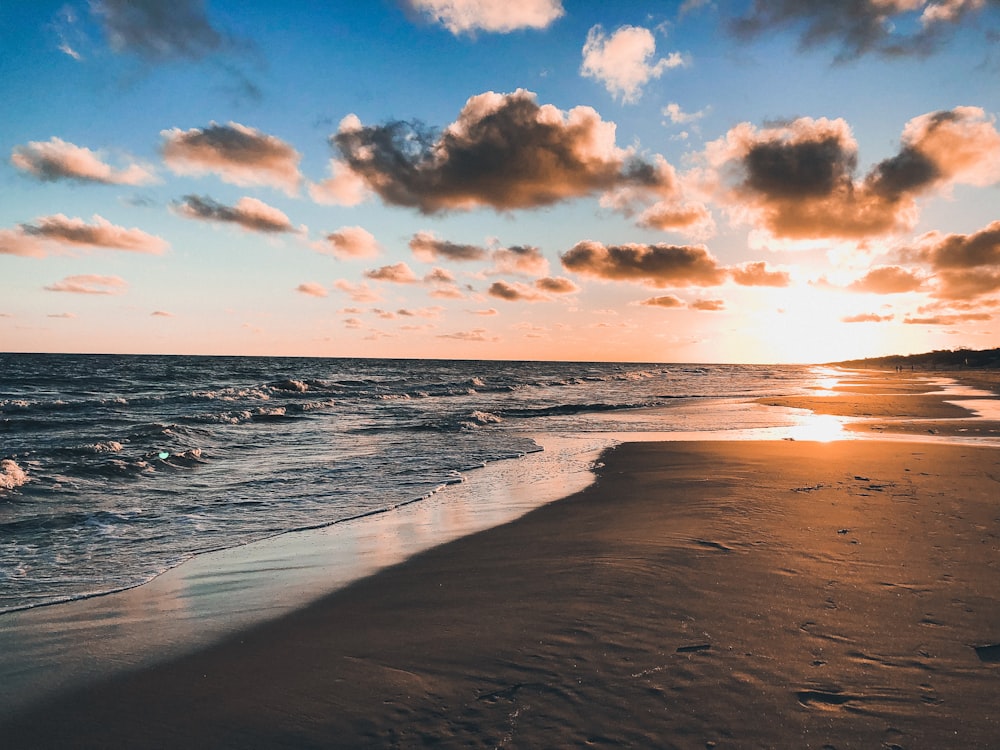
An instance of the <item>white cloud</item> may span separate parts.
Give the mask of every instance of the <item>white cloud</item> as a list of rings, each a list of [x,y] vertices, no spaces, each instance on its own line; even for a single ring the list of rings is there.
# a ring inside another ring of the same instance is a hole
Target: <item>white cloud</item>
[[[641,96],[643,86],[652,79],[658,78],[668,69],[684,66],[687,62],[679,52],[672,52],[666,57],[653,62],[656,49],[654,35],[644,27],[622,26],[609,37],[599,24],[590,29],[583,50],[583,61],[580,72],[583,76],[594,78],[602,82],[610,93],[628,103],[637,101]]]
[[[407,0],[410,6],[445,27],[455,35],[479,30],[504,33],[526,28],[543,29],[565,13],[560,0]]]

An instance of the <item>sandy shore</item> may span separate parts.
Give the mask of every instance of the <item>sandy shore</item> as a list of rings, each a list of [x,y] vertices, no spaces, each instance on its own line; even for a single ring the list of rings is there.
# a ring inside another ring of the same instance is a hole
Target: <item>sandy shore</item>
[[[611,451],[595,486],[509,524],[452,542],[351,586],[306,609],[195,654],[48,701],[0,728],[6,747],[339,747],[384,746],[562,747],[586,745],[665,747],[988,747],[1000,736],[997,688],[1000,670],[1000,453],[989,448],[878,441],[816,443],[788,442],[630,444]]]

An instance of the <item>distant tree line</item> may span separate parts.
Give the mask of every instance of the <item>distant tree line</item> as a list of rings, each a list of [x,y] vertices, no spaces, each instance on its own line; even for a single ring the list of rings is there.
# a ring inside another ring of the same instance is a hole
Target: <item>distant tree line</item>
[[[944,370],[951,369],[1000,369],[1000,348],[984,350],[973,350],[965,348],[958,348],[953,350],[935,350],[927,353],[908,355],[891,355],[882,357],[848,360],[829,364],[850,367],[887,368],[900,367],[904,369]]]

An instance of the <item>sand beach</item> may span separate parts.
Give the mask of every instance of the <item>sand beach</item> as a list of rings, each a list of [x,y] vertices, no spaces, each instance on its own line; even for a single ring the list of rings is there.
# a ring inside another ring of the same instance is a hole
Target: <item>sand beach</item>
[[[5,747],[524,747],[619,746],[673,748],[989,748],[1000,735],[996,698],[1000,661],[1000,448],[944,439],[992,434],[997,426],[927,390],[927,377],[890,375],[849,377],[821,395],[773,400],[774,405],[871,419],[852,423],[851,429],[874,439],[630,443],[605,452],[589,488],[505,524],[431,549],[271,622],[249,628],[193,653],[46,698],[16,713],[0,726]]]

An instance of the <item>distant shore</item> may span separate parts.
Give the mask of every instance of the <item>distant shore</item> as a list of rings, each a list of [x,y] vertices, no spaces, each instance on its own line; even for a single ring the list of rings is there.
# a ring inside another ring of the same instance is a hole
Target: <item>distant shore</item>
[[[1000,711],[994,708],[1000,656],[1000,532],[997,505],[1000,448],[893,440],[633,443],[606,452],[594,486],[509,523],[430,550],[273,622],[252,628],[202,651],[46,700],[0,726],[5,747],[402,747],[437,746],[552,747],[595,745],[646,747],[987,747],[1000,735]],[[968,436],[970,412],[924,390],[923,377],[845,375],[835,392],[772,402],[868,419],[855,428],[872,433],[927,430],[927,416],[939,416],[933,435]]]

